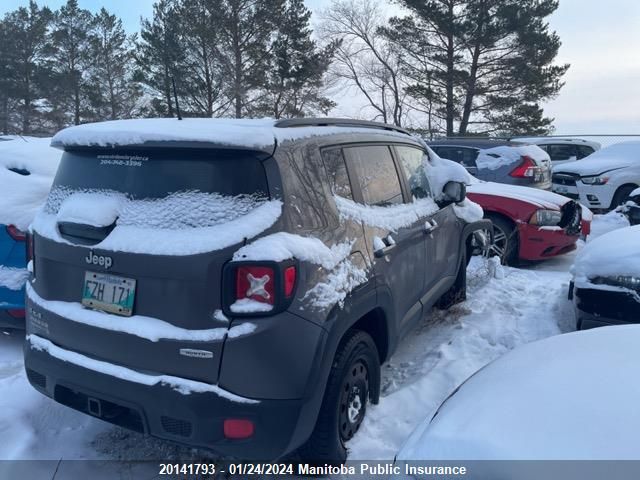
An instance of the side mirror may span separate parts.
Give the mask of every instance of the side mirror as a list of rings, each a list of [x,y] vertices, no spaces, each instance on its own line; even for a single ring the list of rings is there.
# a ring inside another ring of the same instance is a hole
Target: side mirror
[[[448,203],[459,203],[463,201],[466,197],[466,186],[463,182],[450,181],[445,184],[443,191],[443,200]]]

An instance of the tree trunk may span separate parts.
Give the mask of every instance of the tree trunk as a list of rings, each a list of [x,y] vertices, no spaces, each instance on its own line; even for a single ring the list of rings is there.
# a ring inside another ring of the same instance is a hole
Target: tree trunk
[[[453,29],[453,21],[454,17],[453,2],[449,2],[449,17],[451,21],[451,27],[447,35],[447,62],[446,67],[447,71],[446,86],[446,134],[448,137],[453,135],[454,131],[454,114],[455,110],[454,101],[454,77],[455,73],[454,56],[454,40],[452,31]]]

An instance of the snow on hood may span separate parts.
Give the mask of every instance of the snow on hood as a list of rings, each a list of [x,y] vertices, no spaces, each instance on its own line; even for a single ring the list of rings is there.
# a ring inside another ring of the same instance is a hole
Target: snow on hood
[[[554,173],[572,173],[584,176],[601,174],[612,170],[634,166],[640,167],[640,141],[632,141],[628,142],[624,142],[607,147],[594,153],[583,159],[571,162],[564,163],[554,168]]]
[[[313,126],[281,128],[275,127],[275,119],[188,118],[181,120],[170,118],[152,118],[109,121],[70,127],[61,131],[53,137],[52,144],[57,147],[78,146],[115,146],[138,145],[150,142],[169,142],[173,141],[214,143],[233,147],[262,150],[272,153],[277,142],[338,133],[361,132],[359,133],[394,135],[407,139],[407,134],[385,130],[344,126],[326,127]]]
[[[18,137],[12,137],[12,141],[0,141],[0,224],[17,226],[20,230],[26,230],[46,198],[50,188],[60,160],[61,152],[49,146],[50,138]],[[28,170],[29,175],[22,175],[8,169]]]
[[[107,226],[115,223],[115,227],[103,241],[88,248],[97,248],[112,251],[161,255],[191,255],[219,250],[255,237],[275,224],[282,212],[282,201],[243,195],[233,197],[219,194],[193,191],[176,192],[164,198],[133,200],[118,192],[106,191],[75,191],[63,187],[52,190],[44,210],[38,213],[32,227],[42,236],[60,243],[69,243],[59,234],[58,222],[72,222],[97,226]]]
[[[538,164],[550,161],[549,155],[542,149],[535,145],[522,145],[518,146],[499,146],[486,149],[481,149],[476,160],[476,164],[479,169],[486,169],[493,170],[519,162],[523,156],[527,156],[535,160]]]
[[[571,270],[576,282],[587,282],[596,277],[636,276],[640,278],[640,225],[617,229],[602,235],[587,243],[580,251]]]
[[[440,408],[437,415],[418,426],[397,455],[397,461],[453,460],[616,460],[640,458],[637,441],[640,424],[640,416],[634,414],[640,401],[640,387],[635,380],[640,359],[640,325],[601,328],[555,336],[516,348],[469,378]],[[477,474],[483,478],[501,478],[504,471],[486,471]],[[500,469],[504,465],[489,463],[481,468]]]
[[[569,198],[547,191],[539,189],[515,185],[511,185],[499,183],[478,181],[467,187],[468,194],[491,195],[504,197],[529,203],[539,208],[558,210],[565,204],[571,200]]]

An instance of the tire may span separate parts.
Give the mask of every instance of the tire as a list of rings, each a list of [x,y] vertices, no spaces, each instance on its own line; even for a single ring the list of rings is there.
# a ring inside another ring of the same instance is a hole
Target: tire
[[[619,187],[614,195],[610,209],[614,209],[619,206],[623,204],[628,200],[630,195],[637,187],[633,185],[624,185],[626,186]]]
[[[343,338],[335,355],[318,418],[310,439],[297,451],[303,461],[315,464],[343,464],[347,457],[347,443],[359,429],[366,414],[366,408],[369,398],[374,404],[378,401],[380,378],[380,366],[378,352],[373,340],[366,332],[351,329]]]
[[[443,294],[436,304],[436,308],[444,310],[451,308],[455,304],[463,302],[466,298],[466,267],[469,263],[464,258],[461,262],[456,278],[455,282],[449,290]]]
[[[501,216],[495,215],[488,215],[487,218],[492,221],[494,228],[494,241],[489,249],[489,256],[499,256],[503,265],[517,265],[518,261],[518,236],[513,224]]]

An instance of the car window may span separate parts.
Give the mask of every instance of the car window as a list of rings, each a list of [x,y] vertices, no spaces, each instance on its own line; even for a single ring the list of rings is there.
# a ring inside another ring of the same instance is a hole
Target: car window
[[[447,146],[445,147],[432,147],[435,152],[442,158],[454,161],[461,164],[467,168],[472,168],[476,167],[476,159],[478,155],[478,150],[474,148],[458,147]]]
[[[349,147],[344,149],[346,158],[357,177],[357,182],[361,190],[363,198],[365,204],[383,206],[402,203],[403,201],[400,183],[391,152],[390,147],[386,146],[364,146],[360,147]]]
[[[425,152],[418,148],[402,146],[395,147],[400,163],[405,175],[412,195],[414,200],[431,196],[432,195],[429,183],[424,168],[424,160]]]
[[[592,154],[595,151],[592,147],[584,145],[580,145],[578,146],[577,147],[578,153],[577,158],[580,159]]]
[[[329,181],[329,183],[333,193],[344,198],[353,199],[351,187],[341,147],[332,149],[322,150],[322,156]]]
[[[546,149],[552,161],[563,160],[567,160],[573,157],[577,157],[575,145],[559,144],[549,144]]]

